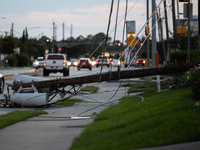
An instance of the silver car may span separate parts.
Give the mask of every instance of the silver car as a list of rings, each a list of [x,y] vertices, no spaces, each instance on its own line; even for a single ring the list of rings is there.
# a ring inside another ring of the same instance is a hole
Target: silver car
[[[44,64],[44,62],[45,58],[43,57],[38,57],[33,63],[33,68],[37,69],[42,68],[43,68]]]

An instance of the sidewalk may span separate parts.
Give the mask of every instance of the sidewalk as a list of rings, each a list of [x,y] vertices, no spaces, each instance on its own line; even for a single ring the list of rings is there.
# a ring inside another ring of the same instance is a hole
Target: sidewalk
[[[121,88],[111,101],[114,103],[110,103],[102,105],[103,102],[107,102],[113,95],[115,91],[119,85],[119,82],[104,82],[97,85],[100,87],[99,93],[93,94],[87,94],[87,93],[75,96],[76,98],[80,98],[85,100],[85,102],[78,103],[71,107],[64,107],[52,106],[48,108],[44,108],[44,111],[48,111],[48,115],[43,115],[32,118],[12,125],[0,130],[0,148],[3,150],[18,150],[29,149],[27,150],[44,149],[52,150],[56,149],[63,150],[69,149],[72,143],[74,138],[80,135],[85,126],[93,121],[93,117],[101,111],[109,106],[117,104],[117,102],[112,100],[117,100],[125,95],[125,88]],[[0,114],[1,114],[15,110],[19,109],[4,108],[0,108]],[[18,108],[21,110],[32,110],[33,108],[28,109],[24,108]],[[92,109],[94,107],[98,108]],[[78,116],[81,112],[82,114]]]

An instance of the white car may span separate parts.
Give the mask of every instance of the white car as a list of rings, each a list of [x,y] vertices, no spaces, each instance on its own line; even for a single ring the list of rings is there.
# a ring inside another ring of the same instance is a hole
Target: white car
[[[33,68],[38,69],[39,68],[43,68],[44,64],[44,62],[45,58],[43,57],[38,57],[33,63]]]
[[[119,67],[120,65],[120,60],[116,59],[113,59],[111,63],[113,67]]]

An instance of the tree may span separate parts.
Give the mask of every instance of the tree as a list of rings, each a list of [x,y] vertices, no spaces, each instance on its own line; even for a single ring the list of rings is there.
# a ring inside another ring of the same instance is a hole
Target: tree
[[[13,55],[14,49],[15,47],[16,49],[16,40],[11,36],[7,36],[3,38],[2,45],[2,53],[7,54],[10,56],[12,53]]]

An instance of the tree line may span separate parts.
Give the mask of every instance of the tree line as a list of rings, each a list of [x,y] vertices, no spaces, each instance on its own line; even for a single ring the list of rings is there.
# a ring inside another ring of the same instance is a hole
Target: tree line
[[[40,56],[45,56],[45,50],[49,50],[49,54],[52,49],[52,42],[50,42],[49,38],[43,35],[40,39],[32,38],[28,38],[28,34],[24,30],[22,37],[18,38],[6,34],[5,36],[0,36],[0,55],[6,55],[6,59],[0,60],[0,65],[4,65],[6,60],[8,60],[8,66],[28,66],[32,65],[33,60]],[[106,35],[101,32],[94,35],[89,35],[86,37],[81,36],[81,35],[76,38],[70,37],[64,40],[58,41],[54,41],[54,52],[58,52],[66,54],[68,60],[75,58],[77,59],[81,57],[89,57],[93,53],[92,57],[96,57],[104,52],[105,46],[104,39],[105,41]],[[168,46],[167,43],[171,44],[170,45],[170,55],[171,61],[178,60],[178,62],[184,62],[187,58],[187,37],[177,35],[171,37],[169,41],[164,41],[166,51]],[[111,41],[111,37],[109,37],[106,52],[110,53],[110,57],[114,57],[111,54],[115,53],[116,58],[123,52],[126,46],[122,44],[120,45],[117,43],[121,43],[119,40]],[[191,37],[191,50],[190,48],[191,55],[191,62],[195,62],[200,61],[200,53],[199,49],[198,36],[194,37]],[[144,43],[141,50],[138,54],[140,58],[147,58],[146,53],[147,55],[146,48],[146,43]],[[160,62],[162,63],[163,59],[163,55],[162,46],[161,42],[157,42],[157,50],[160,56]],[[140,44],[146,37],[142,37],[136,46],[136,51]],[[15,50],[16,48],[20,49],[20,53],[17,53]],[[150,49],[151,47],[151,39],[150,41]],[[61,47],[61,51],[57,50]],[[94,54],[94,50],[96,50]]]

